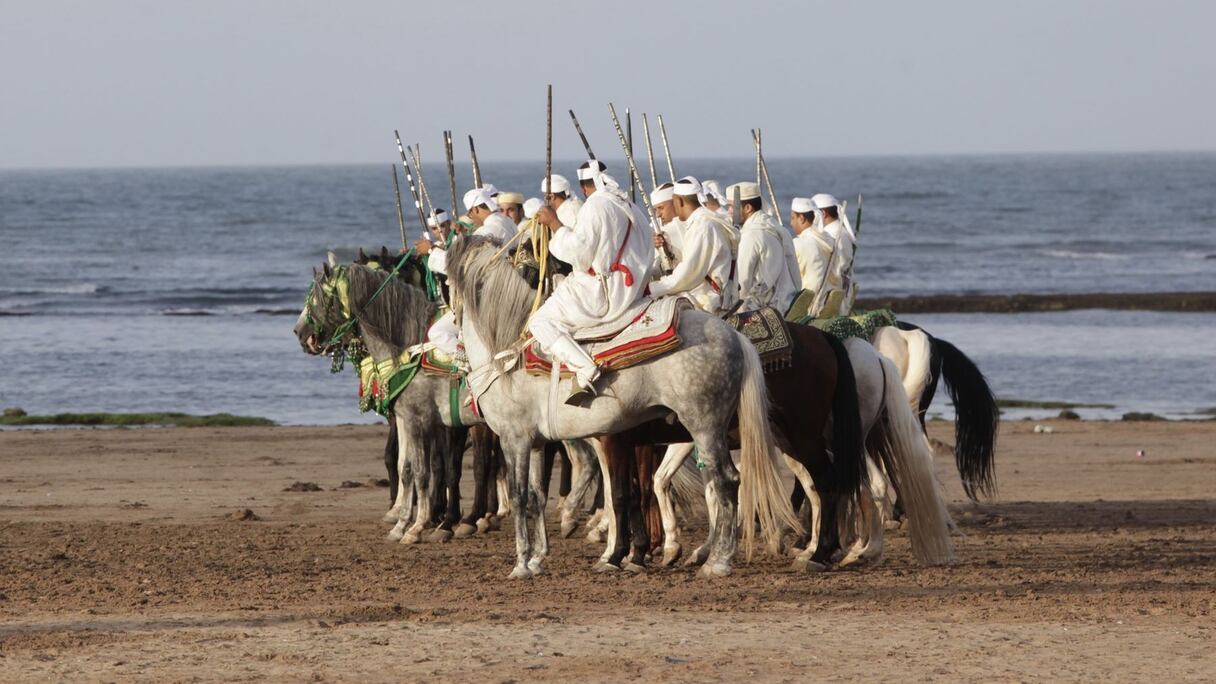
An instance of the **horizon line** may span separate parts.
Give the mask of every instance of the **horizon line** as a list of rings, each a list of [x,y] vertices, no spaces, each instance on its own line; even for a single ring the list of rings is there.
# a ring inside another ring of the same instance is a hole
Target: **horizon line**
[[[1207,155],[1216,153],[1216,148],[1206,149],[1103,150],[950,152],[912,153],[866,153],[811,155],[765,155],[768,161],[809,160],[817,159],[828,160],[879,159],[1014,157],[1085,156]],[[173,170],[339,167],[360,167],[389,163],[395,166],[400,160],[391,159],[378,161],[253,162],[178,164],[107,164],[92,166],[0,166],[0,172],[108,171]],[[693,155],[681,158],[690,162],[754,162],[755,156],[704,156]],[[481,161],[491,164],[544,163],[544,158],[489,158]],[[585,160],[580,157],[553,159],[565,163],[580,163]],[[427,162],[428,167],[441,162]]]

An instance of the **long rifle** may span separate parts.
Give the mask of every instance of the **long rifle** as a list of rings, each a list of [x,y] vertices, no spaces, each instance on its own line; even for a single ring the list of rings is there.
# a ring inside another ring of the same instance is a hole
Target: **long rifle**
[[[478,161],[476,154],[473,136],[469,134],[468,139],[469,143],[474,184],[475,188],[479,189],[483,187],[482,178]]]
[[[609,103],[609,110],[621,145],[624,151],[631,175],[640,186],[641,178],[615,110],[613,104]],[[660,224],[657,214],[650,201],[648,193],[643,192],[641,196],[651,222],[653,231],[657,235],[661,235]],[[666,245],[659,253],[661,267],[665,272],[671,270],[671,256],[668,252]]]
[[[552,139],[553,133],[552,110],[552,85],[549,84],[547,90],[546,134],[546,155],[545,178],[544,184],[549,194],[553,194],[552,181]]]
[[[434,215],[434,204],[431,200],[425,183],[420,151],[420,144],[416,143],[413,147],[409,148],[411,158],[418,176],[418,184],[428,217]]]
[[[407,182],[411,192],[420,222],[422,235],[425,236],[428,232],[424,213],[421,200],[417,189],[415,186],[413,178],[402,142],[398,131],[394,130],[396,141]]]
[[[447,166],[449,187],[451,195],[451,205],[449,208],[449,214],[453,219],[453,229],[455,226],[455,217],[460,216],[460,212],[457,205],[454,158],[454,146],[451,131],[444,131],[444,142]]]
[[[580,138],[590,160],[596,160],[597,158],[592,150],[587,138],[584,133],[575,114],[572,109],[568,110],[574,126]]]
[[[397,214],[398,218],[401,237],[403,248],[407,248],[407,243],[402,202],[396,165],[392,163],[393,179],[393,184],[395,193]]]
[[[629,151],[631,155],[633,151],[632,119],[630,109],[626,107],[625,111],[626,123],[626,138]],[[630,180],[630,197],[631,201],[636,203],[637,199],[637,187],[640,182],[639,178],[636,183],[634,178],[631,173]]]
[[[767,184],[771,207],[774,216],[780,224],[783,222],[780,208],[777,202],[777,198],[768,171],[767,165],[762,153],[759,129],[753,130],[753,139],[756,147],[758,164],[765,183]]]
[[[763,180],[761,154],[760,129],[756,128],[751,131],[754,142],[756,163],[756,182],[758,187],[763,187]]]
[[[670,151],[665,127],[662,115],[660,113],[657,117],[659,125],[661,140],[665,155],[671,183],[674,183],[676,179],[673,163]]]
[[[644,112],[642,115],[643,129],[646,146],[649,171],[652,182],[651,190],[657,189],[658,185],[652,145],[648,124],[647,116]]]

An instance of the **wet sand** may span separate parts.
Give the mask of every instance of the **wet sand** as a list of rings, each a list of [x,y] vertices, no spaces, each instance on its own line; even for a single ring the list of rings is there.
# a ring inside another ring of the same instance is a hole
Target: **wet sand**
[[[688,569],[653,569],[643,576],[593,574],[589,568],[601,549],[579,537],[554,540],[548,574],[528,582],[507,581],[514,550],[509,530],[447,544],[397,545],[384,541],[387,490],[366,483],[382,476],[383,427],[0,431],[0,680],[406,680],[506,681],[630,679],[800,681],[824,679],[953,680],[1208,680],[1216,670],[1216,446],[1216,423],[1109,423],[1060,421],[1052,434],[1035,434],[1032,423],[1009,423],[1002,432],[998,458],[999,500],[976,505],[964,502],[950,456],[938,457],[938,469],[960,528],[956,566],[926,569],[913,561],[903,532],[890,532],[885,560],[878,568],[816,575],[793,574],[783,559],[759,557],[720,581],[701,580]],[[284,491],[297,481],[316,482],[323,491]],[[949,426],[937,422],[930,434],[951,442]],[[232,513],[248,508],[261,520],[234,520]]]
[[[1008,313],[1064,311],[1086,309],[1137,310],[1173,312],[1216,312],[1216,292],[1153,292],[1144,293],[1013,294],[1009,295],[936,295],[901,297],[859,297],[855,308],[860,310],[891,309],[900,315],[931,313]]]

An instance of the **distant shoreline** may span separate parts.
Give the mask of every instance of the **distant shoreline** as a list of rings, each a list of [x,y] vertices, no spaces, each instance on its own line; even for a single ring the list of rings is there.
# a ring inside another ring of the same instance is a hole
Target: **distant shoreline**
[[[892,309],[897,315],[928,313],[1009,313],[1065,311],[1085,309],[1134,310],[1169,312],[1216,312],[1216,292],[1203,292],[1038,294],[988,295],[937,295],[890,297],[859,297],[855,305],[856,309]]]

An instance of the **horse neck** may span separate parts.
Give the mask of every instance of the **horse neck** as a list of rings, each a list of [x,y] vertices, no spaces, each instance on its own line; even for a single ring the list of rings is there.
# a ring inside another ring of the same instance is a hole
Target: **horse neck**
[[[371,327],[360,322],[358,333],[369,353],[378,361],[397,356],[406,348],[423,342],[434,307],[420,301],[415,296],[410,316],[401,316],[393,333],[400,335],[397,339],[391,339],[379,333]],[[374,300],[372,296],[379,288],[379,284],[370,278],[366,284],[370,287],[356,300],[353,291],[351,301],[352,315],[360,316],[363,320],[372,319],[382,319],[388,316],[387,308],[392,306],[389,290],[398,287],[407,289],[403,296],[409,298],[413,286],[403,283],[391,283]]]

